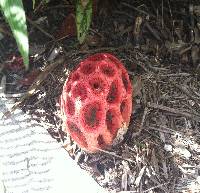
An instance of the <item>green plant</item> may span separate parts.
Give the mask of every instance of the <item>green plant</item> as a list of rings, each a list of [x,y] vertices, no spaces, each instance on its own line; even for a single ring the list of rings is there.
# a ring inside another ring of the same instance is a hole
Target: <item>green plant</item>
[[[11,29],[18,46],[19,51],[22,55],[25,66],[27,70],[29,66],[29,46],[27,29],[25,12],[24,9],[23,5],[22,0],[0,0],[0,8],[8,23]],[[77,33],[77,37],[79,41],[81,45],[84,41],[90,26],[92,18],[92,0],[77,0],[76,3],[76,19]],[[49,0],[42,0],[45,1],[43,2],[48,4]],[[33,4],[34,7],[35,5],[35,0],[32,0]]]
[[[76,3],[76,19],[77,33],[77,37],[79,41],[79,42],[81,45],[84,41],[89,29],[91,23],[92,17],[92,0],[77,0]]]
[[[21,54],[23,58],[24,64],[27,70],[29,66],[29,48],[28,37],[26,21],[25,12],[23,7],[22,0],[0,0],[0,6],[1,10],[7,21],[8,22],[16,41],[18,46],[19,51]]]

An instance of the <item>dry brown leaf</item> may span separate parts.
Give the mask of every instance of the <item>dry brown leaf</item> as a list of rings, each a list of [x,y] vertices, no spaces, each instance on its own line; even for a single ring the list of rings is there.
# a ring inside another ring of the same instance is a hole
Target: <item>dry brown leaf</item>
[[[142,177],[146,169],[146,166],[144,166],[140,171],[137,178],[136,177],[135,183],[136,187],[139,187]]]
[[[76,31],[75,15],[72,13],[70,13],[70,14],[66,16],[58,31],[58,34],[57,32],[56,36],[59,40],[61,38],[75,36],[77,32]]]

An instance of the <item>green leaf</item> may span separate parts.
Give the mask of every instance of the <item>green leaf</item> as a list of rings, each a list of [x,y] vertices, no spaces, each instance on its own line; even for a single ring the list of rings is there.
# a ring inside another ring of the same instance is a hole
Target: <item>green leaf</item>
[[[16,41],[18,46],[18,48],[23,58],[23,59],[26,69],[28,69],[29,65],[29,47],[27,29],[25,12],[23,7],[22,0],[0,0],[0,7],[6,19],[9,24]]]
[[[77,34],[80,45],[81,44],[83,43],[87,34],[91,23],[92,17],[92,0],[87,0],[87,2],[84,1],[84,4],[83,1],[84,0],[77,0],[76,5],[76,18]]]
[[[35,0],[32,0],[33,8],[34,10],[35,8]]]

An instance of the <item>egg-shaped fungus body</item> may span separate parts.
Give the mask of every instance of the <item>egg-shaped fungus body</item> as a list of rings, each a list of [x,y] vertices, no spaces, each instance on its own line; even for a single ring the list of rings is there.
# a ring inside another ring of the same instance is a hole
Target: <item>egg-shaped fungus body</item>
[[[118,136],[119,132],[123,131],[125,132],[129,124],[132,110],[132,86],[127,71],[121,62],[117,58],[110,54],[106,53],[97,53],[81,61],[75,70],[71,72],[69,77],[64,84],[60,102],[63,124],[65,130],[80,147],[89,152],[96,152],[100,149],[106,149],[112,145]]]

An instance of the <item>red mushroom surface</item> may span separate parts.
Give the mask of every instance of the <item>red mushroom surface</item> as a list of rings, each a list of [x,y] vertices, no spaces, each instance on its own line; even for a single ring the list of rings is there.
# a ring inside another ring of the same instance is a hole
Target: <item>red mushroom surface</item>
[[[100,53],[91,56],[80,62],[76,69],[71,73],[68,79],[65,83],[63,89],[60,102],[62,116],[65,130],[69,133],[74,141],[82,148],[89,152],[96,152],[100,149],[105,149],[112,145],[115,139],[122,130],[126,131],[127,126],[128,127],[132,110],[132,88],[127,71],[121,62],[117,58],[110,54],[106,53]]]

